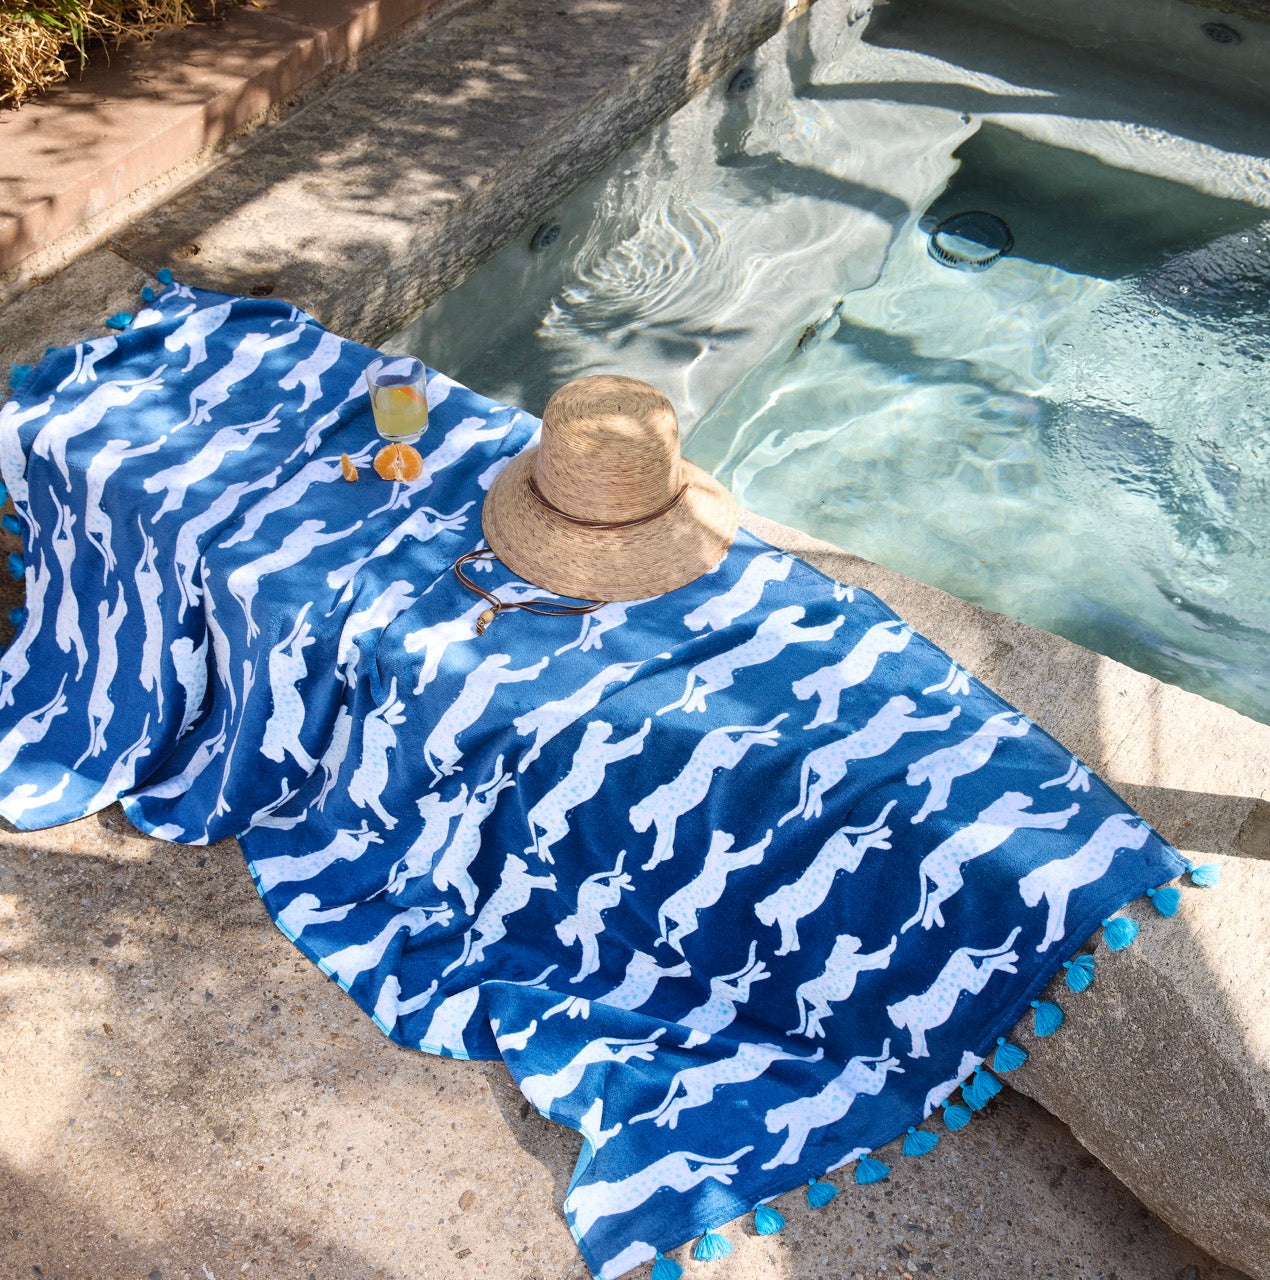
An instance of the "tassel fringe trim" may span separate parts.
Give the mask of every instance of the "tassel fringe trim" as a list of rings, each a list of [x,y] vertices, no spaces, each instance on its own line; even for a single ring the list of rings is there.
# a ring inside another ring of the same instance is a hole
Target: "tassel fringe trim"
[[[998,1037],[993,1066],[995,1071],[999,1074],[1009,1073],[1025,1063],[1029,1057],[1026,1051],[1008,1041],[1003,1037]]]
[[[1064,962],[1063,966],[1066,971],[1066,981],[1070,990],[1075,993],[1080,993],[1086,990],[1093,982],[1095,975],[1095,960],[1092,954],[1084,953]]]
[[[693,1255],[694,1259],[705,1262],[713,1261],[730,1255],[733,1251],[733,1245],[726,1237],[714,1230],[709,1230],[701,1239],[694,1250]]]
[[[855,1180],[858,1185],[869,1185],[885,1180],[890,1174],[890,1167],[870,1154],[860,1158],[855,1168]]]
[[[666,1257],[659,1250],[655,1256],[650,1280],[678,1280],[682,1275],[682,1267],[672,1259]]]
[[[1034,1012],[1034,1034],[1039,1038],[1043,1038],[1054,1033],[1062,1026],[1064,1015],[1061,1007],[1050,1001],[1032,1000],[1031,1005]]]
[[[1220,864],[1210,863],[1199,865],[1191,863],[1188,867],[1188,873],[1193,885],[1203,888],[1214,887],[1220,883],[1221,873]]]
[[[997,1077],[1021,1067],[1030,1058],[1027,1051],[1004,1036],[999,1036],[991,1053],[991,1069],[983,1062],[961,1086],[960,1102],[945,1102],[942,1109],[942,1121],[949,1132],[958,1132],[969,1124],[975,1111],[983,1109],[1004,1087]],[[1085,952],[1063,962],[1066,985],[1071,992],[1080,994],[1092,986],[1096,971],[1095,955]],[[1136,922],[1122,915],[1102,920],[1103,938],[1109,951],[1120,951],[1131,945],[1140,931]],[[1064,1010],[1054,1001],[1035,999],[1030,1002],[1036,1038],[1052,1035],[1063,1026]],[[900,1150],[904,1157],[915,1158],[931,1153],[939,1143],[939,1134],[911,1125],[902,1139]],[[890,1166],[870,1152],[857,1159],[853,1180],[864,1187],[887,1179],[891,1172]],[[719,1231],[711,1229],[698,1241],[692,1256],[699,1261],[711,1261],[728,1256],[734,1247]],[[786,1224],[785,1216],[769,1204],[759,1204],[753,1210],[755,1234],[762,1236],[777,1234]],[[841,1188],[829,1181],[812,1176],[806,1186],[806,1201],[812,1209],[824,1208],[837,1197]],[[1180,908],[1180,890],[1172,885],[1148,890],[1146,895],[1163,917],[1173,916]],[[1220,864],[1188,864],[1186,873],[1192,884],[1203,889],[1220,883]],[[650,1280],[678,1280],[683,1271],[679,1264],[657,1252]]]
[[[754,1210],[754,1222],[756,1233],[763,1236],[777,1234],[785,1225],[786,1221],[783,1215],[777,1210],[767,1205],[759,1205]]]
[[[925,1130],[910,1127],[904,1140],[902,1148],[903,1154],[908,1157],[919,1157],[928,1153],[935,1148],[939,1141],[938,1135]]]
[[[972,1117],[970,1109],[965,1106],[957,1104],[949,1104],[944,1107],[943,1119],[946,1126],[951,1132],[957,1132],[969,1124]]]
[[[810,1207],[816,1209],[823,1207],[832,1201],[838,1194],[839,1189],[834,1184],[814,1178],[809,1179],[806,1194],[807,1202]]]
[[[1161,888],[1148,890],[1147,895],[1160,914],[1166,917],[1170,917],[1176,914],[1180,906],[1181,894],[1179,889],[1174,886],[1166,886]]]
[[[1115,952],[1128,948],[1137,937],[1139,930],[1137,923],[1125,917],[1117,916],[1102,920],[1104,940],[1109,950]]]

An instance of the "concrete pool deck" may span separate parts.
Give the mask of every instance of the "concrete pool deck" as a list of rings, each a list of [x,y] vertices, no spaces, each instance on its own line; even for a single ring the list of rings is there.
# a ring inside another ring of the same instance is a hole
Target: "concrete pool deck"
[[[149,43],[129,42],[79,75],[14,111],[0,111],[0,298],[15,296],[33,279],[50,273],[208,168],[231,141],[281,113],[334,76],[359,64],[439,4],[440,0],[251,0],[237,7],[221,8],[213,21],[162,33]]]
[[[397,1050],[270,925],[233,841],[197,851],[140,837],[113,810],[51,832],[0,835],[0,1081],[0,1274],[82,1277],[277,1275],[283,1277],[581,1277],[584,1273],[558,1209],[578,1147],[575,1136],[530,1112],[502,1066],[438,1060]],[[670,14],[624,0],[497,1],[444,9],[433,23],[230,156],[215,173],[0,312],[0,359],[31,360],[48,344],[82,339],[110,312],[132,309],[149,270],[168,264],[189,281],[240,293],[268,287],[347,335],[374,341],[660,114],[734,60],[786,7],[757,0],[683,4]],[[1069,1021],[1010,1081],[1050,1109],[1144,1201],[1215,1254],[1255,1274],[1266,1231],[1267,1066],[1266,915],[1270,892],[1270,728],[1105,659],[753,516],[752,531],[875,593],[1087,762],[1185,852],[1223,863],[1223,888],[1187,891],[1174,921],[1135,906],[1144,934],[1126,954],[1100,957],[1098,983],[1084,998],[1061,996]],[[730,1227],[738,1252],[720,1267],[738,1277],[1046,1275],[1237,1278],[1152,1217],[1047,1113],[1010,1089],[967,1130],[921,1161],[902,1161],[885,1187],[852,1189],[815,1213],[793,1192],[780,1201],[790,1226],[773,1238]]]

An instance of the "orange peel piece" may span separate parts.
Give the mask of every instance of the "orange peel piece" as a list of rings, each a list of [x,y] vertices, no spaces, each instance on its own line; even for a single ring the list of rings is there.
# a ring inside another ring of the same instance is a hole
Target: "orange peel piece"
[[[340,458],[341,469],[344,479],[351,482],[359,480],[359,473],[356,467],[347,453],[341,453]]]
[[[376,455],[373,464],[376,473],[383,479],[408,482],[419,479],[423,473],[423,458],[412,445],[397,443],[384,446]]]

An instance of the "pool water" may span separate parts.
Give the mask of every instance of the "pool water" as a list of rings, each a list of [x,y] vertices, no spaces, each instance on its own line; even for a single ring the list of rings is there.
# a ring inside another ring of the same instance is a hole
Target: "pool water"
[[[1217,112],[1203,83],[1190,90],[1173,67],[1125,68],[1123,32],[1103,50],[1071,50],[1068,81],[1050,34],[985,23],[971,11],[926,5],[869,14],[860,0],[826,1],[544,217],[392,341],[485,393],[539,411],[554,386],[583,372],[620,371],[658,384],[679,406],[687,455],[719,476],[748,508],[1270,721],[1270,306],[1270,169],[1239,105]],[[928,253],[929,231],[943,216],[982,209],[1006,221],[1013,250],[984,271],[952,270]],[[1255,55],[1270,44],[1256,28],[1238,50]]]

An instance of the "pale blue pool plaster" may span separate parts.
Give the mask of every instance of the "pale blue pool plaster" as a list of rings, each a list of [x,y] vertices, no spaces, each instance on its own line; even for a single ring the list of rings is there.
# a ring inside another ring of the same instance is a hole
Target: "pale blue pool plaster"
[[[536,409],[566,377],[605,370],[647,378],[676,400],[690,457],[715,471],[749,508],[973,601],[1060,634],[1266,721],[1270,714],[1270,453],[1264,411],[1270,350],[1270,170],[1266,158],[1270,40],[1265,27],[1187,4],[1084,6],[897,4],[825,0],[519,236],[391,341],[489,394]],[[983,273],[948,270],[925,252],[932,219],[970,207],[1004,216],[1016,237],[1012,252]],[[1241,39],[1219,44],[1203,28],[1219,19]]]

